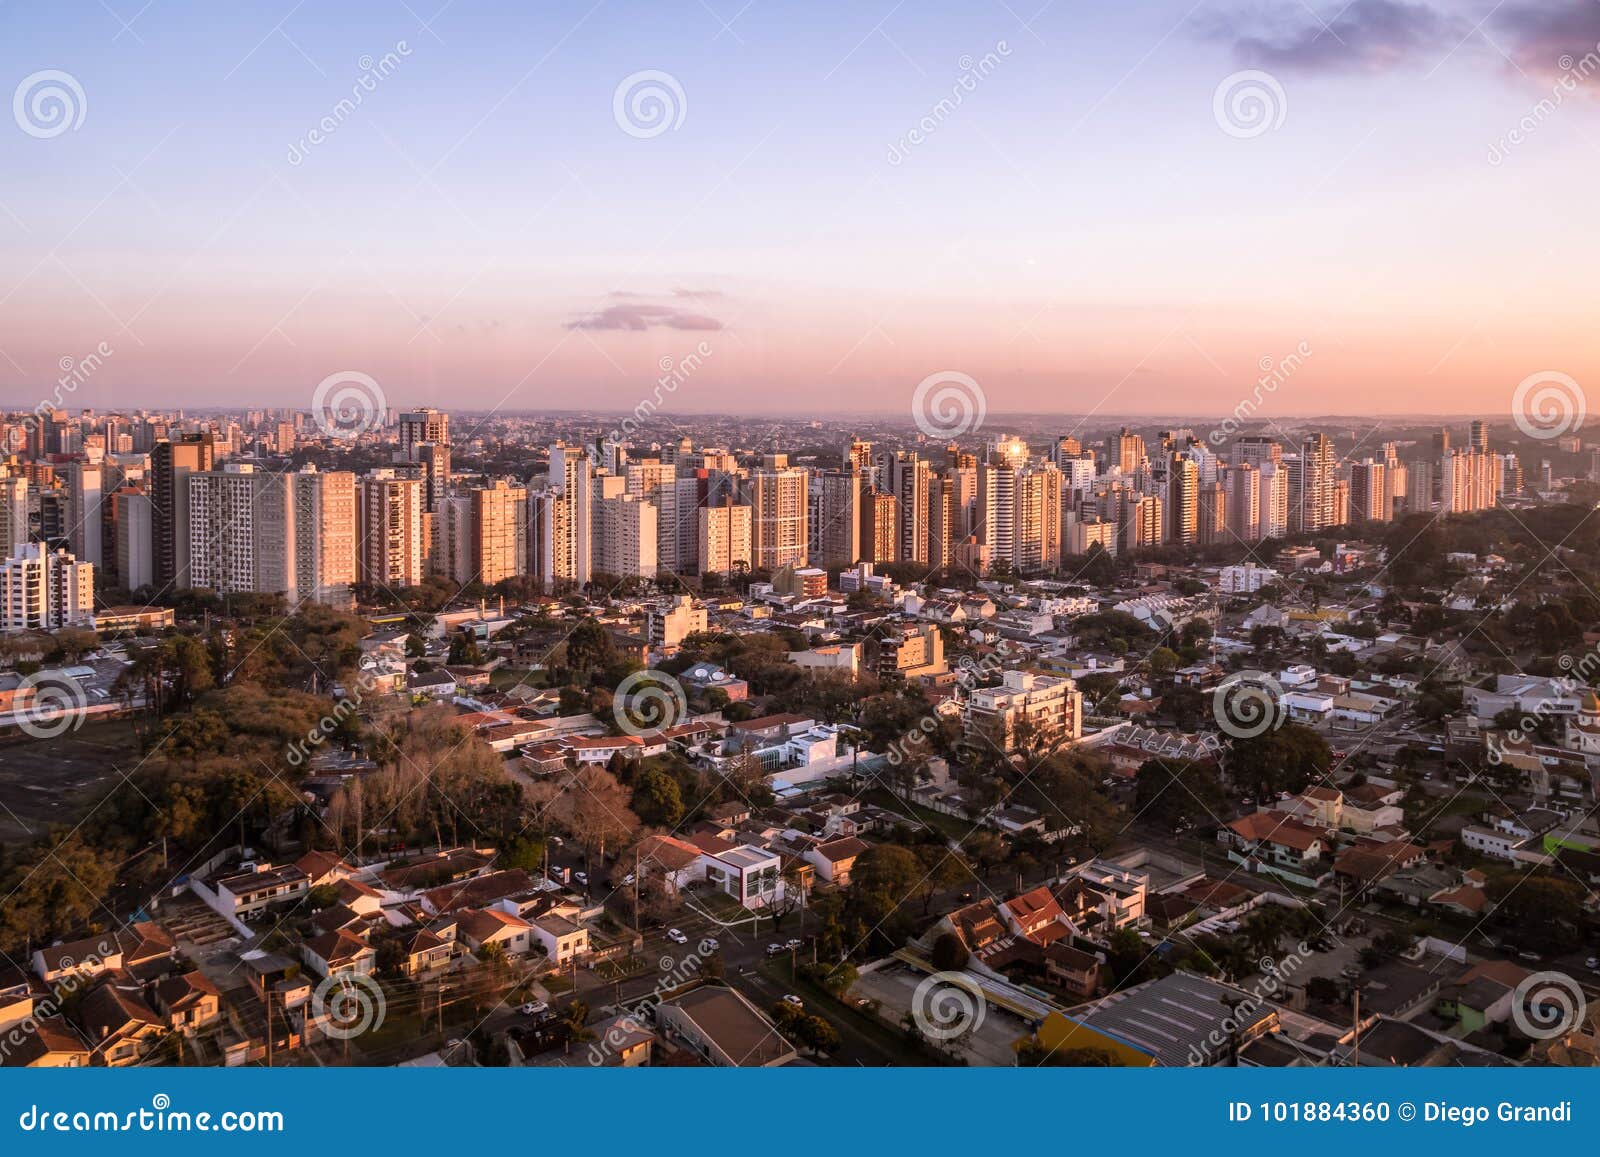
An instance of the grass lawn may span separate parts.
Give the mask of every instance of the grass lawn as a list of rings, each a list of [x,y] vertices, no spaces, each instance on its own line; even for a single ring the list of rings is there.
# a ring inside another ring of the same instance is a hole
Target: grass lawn
[[[864,802],[913,818],[949,837],[958,840],[963,840],[973,834],[977,827],[973,822],[940,813],[905,800],[882,788],[874,788],[863,794]]]

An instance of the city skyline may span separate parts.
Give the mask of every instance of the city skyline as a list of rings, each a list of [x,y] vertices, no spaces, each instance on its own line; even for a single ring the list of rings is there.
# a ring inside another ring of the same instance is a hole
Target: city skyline
[[[1600,365],[1582,306],[1593,241],[1580,230],[1600,123],[1589,69],[1600,35],[1591,5],[1357,2],[1344,8],[1143,5],[1129,12],[1013,14],[1006,6],[838,7],[835,20],[804,22],[783,9],[559,5],[535,14],[496,4],[380,17],[252,6],[219,14],[158,5],[136,15],[98,12],[73,29],[11,9],[1,56],[17,122],[0,135],[0,161],[13,176],[0,202],[0,389],[8,406],[31,408],[71,361],[110,349],[71,405],[305,405],[316,382],[348,368],[374,376],[397,408],[447,396],[458,411],[569,409],[576,393],[599,410],[629,412],[668,360],[710,348],[667,407],[674,413],[903,413],[919,380],[952,369],[982,383],[990,413],[1229,414],[1258,380],[1260,364],[1311,351],[1268,401],[1267,416],[1508,413],[1517,383],[1552,370],[1585,384]],[[27,100],[64,72],[68,123],[58,125]]]

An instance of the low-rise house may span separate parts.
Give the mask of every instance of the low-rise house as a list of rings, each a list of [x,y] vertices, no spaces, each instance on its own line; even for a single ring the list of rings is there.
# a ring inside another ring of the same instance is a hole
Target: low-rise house
[[[194,971],[168,977],[154,985],[152,991],[154,1005],[167,1019],[168,1024],[173,1031],[190,1035],[213,1024],[220,1018],[222,1010],[220,990],[202,972]]]
[[[533,920],[531,926],[533,936],[544,949],[549,960],[559,965],[569,962],[572,958],[586,954],[590,946],[588,928],[564,917],[552,914]]]
[[[487,945],[499,945],[509,959],[519,959],[527,955],[536,943],[532,926],[520,917],[495,909],[462,910],[458,915],[460,940],[474,953],[480,953]]]
[[[454,945],[431,929],[423,928],[412,932],[402,940],[402,971],[408,976],[414,978],[431,976],[446,969],[454,953]]]
[[[868,850],[868,845],[857,837],[848,837],[826,841],[815,845],[805,852],[804,859],[813,866],[818,877],[824,881],[839,887],[848,886],[855,863],[860,856]]]
[[[1250,865],[1255,871],[1283,875],[1297,882],[1311,884],[1321,877],[1322,862],[1327,848],[1322,832],[1282,812],[1263,811],[1240,817],[1218,830],[1218,841],[1226,846],[1229,858],[1235,862]]]
[[[240,865],[242,870],[214,881],[214,890],[224,913],[242,919],[259,913],[276,904],[294,900],[304,896],[310,887],[308,875],[294,864],[275,867],[268,863]]]
[[[771,1067],[789,1063],[798,1057],[794,1048],[762,1011],[736,989],[708,985],[661,1002],[656,1009],[657,1026],[665,1043],[686,1050],[708,1064],[720,1067]]]
[[[338,929],[312,937],[301,946],[301,955],[307,966],[318,975],[324,978],[342,974],[370,975],[376,968],[376,952],[364,940],[344,929]]]
[[[92,1063],[110,1067],[125,1067],[135,1064],[156,1048],[160,1041],[170,1030],[166,1020],[147,1004],[138,988],[106,980],[85,995],[78,1009],[77,1018],[90,1045]]]
[[[5,1036],[6,1047],[0,1050],[0,1067],[62,1068],[71,1067],[88,1067],[91,1063],[92,1053],[75,1028],[63,1017],[31,1017],[24,1023],[13,1027]]]

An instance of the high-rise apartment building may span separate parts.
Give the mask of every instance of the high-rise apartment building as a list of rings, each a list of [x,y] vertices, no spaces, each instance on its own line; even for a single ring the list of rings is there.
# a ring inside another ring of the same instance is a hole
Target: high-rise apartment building
[[[468,569],[473,581],[491,586],[510,578],[529,573],[528,533],[529,529],[528,490],[499,478],[492,485],[473,489],[467,495],[470,505],[468,524]]]
[[[861,559],[861,510],[866,476],[858,467],[822,473],[812,478],[808,494],[810,508],[808,530],[810,535],[809,554],[811,563],[828,568],[848,568]]]
[[[1350,503],[1352,520],[1357,522],[1372,521],[1386,522],[1390,520],[1393,514],[1387,477],[1387,468],[1383,462],[1368,457],[1350,466]]]
[[[94,609],[94,569],[92,564],[77,561],[65,548],[51,551],[39,544],[23,544],[15,554],[0,563],[0,631],[51,630],[91,623]]]
[[[752,511],[749,506],[734,504],[731,500],[717,506],[702,507],[698,512],[698,552],[702,574],[727,574],[740,570],[749,570],[752,553]]]
[[[257,471],[252,465],[228,463],[219,470],[193,472],[187,477],[190,548],[188,570],[190,586],[225,594],[250,593],[282,594],[292,606],[298,599],[294,553],[295,523],[291,476]]]
[[[1193,545],[1198,540],[1199,518],[1198,502],[1200,482],[1198,465],[1193,459],[1180,452],[1174,452],[1168,462],[1168,478],[1166,491],[1168,524],[1166,537],[1168,542],[1184,545]]]
[[[187,574],[190,549],[188,479],[193,473],[212,470],[215,463],[215,446],[211,434],[201,434],[182,441],[161,440],[156,442],[151,453],[150,492],[153,514],[155,584],[162,589],[183,589],[194,585]]]
[[[361,583],[395,590],[419,584],[424,578],[424,540],[423,485],[421,480],[397,477],[393,470],[379,469],[361,478],[357,487],[358,521],[358,576]]]
[[[351,599],[351,588],[358,578],[356,557],[357,523],[356,475],[347,471],[320,472],[309,466],[289,476],[292,485],[294,526],[294,574],[298,599],[343,605]]]
[[[784,456],[769,456],[769,462],[751,472],[745,484],[746,501],[751,510],[753,563],[754,568],[772,572],[784,566],[805,566],[808,560],[808,474],[803,468],[787,466]]]

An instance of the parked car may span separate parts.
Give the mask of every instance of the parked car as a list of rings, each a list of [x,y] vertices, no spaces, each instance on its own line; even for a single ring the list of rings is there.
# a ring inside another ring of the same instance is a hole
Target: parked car
[[[1600,971],[1600,957],[1591,956],[1586,959],[1586,966],[1591,970],[1596,971]]]
[[[712,937],[708,937],[701,941],[707,952],[714,952],[720,950],[720,943],[718,939]]]
[[[579,885],[587,886],[589,881],[587,873],[583,871],[574,871],[573,878]]]
[[[532,1016],[536,1016],[548,1011],[549,1007],[548,1003],[544,1001],[534,1001],[522,1004],[519,1010],[523,1015]]]
[[[783,953],[786,949],[784,945],[776,943],[769,943],[766,947],[765,954],[770,957]]]
[[[804,1009],[804,1002],[800,997],[794,994],[787,994],[782,997],[782,1001],[798,1009]]]
[[[670,928],[666,933],[667,938],[673,942],[680,945],[687,944],[688,938],[682,931],[676,928]]]
[[[800,948],[804,942],[800,939],[794,938],[787,940],[784,947],[788,950],[792,950]]]

